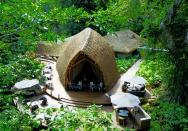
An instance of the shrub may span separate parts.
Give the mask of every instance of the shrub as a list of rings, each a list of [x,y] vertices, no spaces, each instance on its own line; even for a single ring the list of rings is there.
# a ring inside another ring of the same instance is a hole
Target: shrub
[[[29,57],[23,56],[18,56],[13,59],[17,59],[13,61],[10,61],[10,63],[6,65],[4,65],[0,63],[0,82],[1,80],[0,86],[3,87],[11,87],[14,83],[23,79],[26,79],[39,78],[43,65],[37,60]]]
[[[38,121],[34,120],[31,116],[25,113],[18,111],[14,104],[12,99],[17,95],[13,94],[10,94],[12,93],[8,90],[6,89],[2,90],[0,87],[0,130],[3,131],[11,131],[18,130],[20,131],[25,130],[30,131],[34,129],[39,127],[39,125]]]
[[[188,112],[187,108],[176,103],[173,103],[165,102],[161,100],[157,100],[155,103],[151,104],[147,104],[142,107],[150,114],[152,119],[151,124],[151,130],[154,131],[164,130],[168,131],[175,130],[180,130],[184,131],[188,130]]]
[[[54,119],[55,120],[49,121],[48,122],[48,130],[52,130],[56,131],[61,130],[67,130],[71,131],[80,130],[86,131],[89,130],[98,130],[102,131],[109,130],[119,130],[113,127],[112,128],[111,113],[108,113],[101,110],[100,106],[92,105],[85,109],[77,108],[75,108],[71,110],[65,107],[66,108],[58,109],[54,109],[50,108],[46,110],[40,110],[40,112],[43,112],[47,114],[51,117],[55,115],[53,114],[56,113],[57,114]]]
[[[137,73],[138,75],[143,77],[148,81],[150,85],[155,86],[159,86],[160,82],[162,82],[164,84],[168,84],[168,78],[170,78],[171,72],[173,70],[174,66],[170,60],[168,53],[154,53],[147,56],[146,57],[143,61],[143,62],[140,67],[139,71]]]
[[[118,58],[117,57],[116,62],[118,69],[119,73],[125,73],[136,61],[138,59],[137,56],[131,56],[133,57],[122,58]]]

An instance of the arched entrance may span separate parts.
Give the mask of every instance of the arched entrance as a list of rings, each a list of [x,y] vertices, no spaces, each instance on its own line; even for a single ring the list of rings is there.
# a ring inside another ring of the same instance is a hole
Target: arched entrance
[[[103,77],[102,73],[99,68],[95,63],[95,62],[90,59],[90,58],[83,54],[80,54],[76,59],[72,61],[68,70],[67,79],[68,77],[68,85],[67,85],[69,89],[74,90],[81,91],[85,90],[98,91],[104,91],[104,84]]]

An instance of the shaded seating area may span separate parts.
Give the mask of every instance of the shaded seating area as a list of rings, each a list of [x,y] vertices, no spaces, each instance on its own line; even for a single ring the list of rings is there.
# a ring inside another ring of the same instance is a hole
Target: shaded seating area
[[[77,91],[81,91],[82,89],[82,82],[78,82],[80,83],[69,83],[68,88],[71,90]]]
[[[129,108],[132,109],[137,106],[139,105],[140,101],[138,97],[133,95],[129,93],[116,93],[114,94],[110,97],[111,99],[112,104],[114,109],[115,109],[116,115],[116,121],[117,121],[119,125],[121,125],[125,126],[127,123],[128,117],[130,117],[129,113],[130,111],[128,110]]]
[[[148,129],[150,126],[151,117],[144,111],[140,105],[139,107],[140,102],[139,98],[136,96],[129,93],[116,93],[111,96],[110,96],[113,107],[115,110],[116,116],[116,120],[119,125],[125,126],[130,125],[130,120],[132,121],[131,123],[132,127],[130,128],[141,129]]]
[[[86,56],[84,55],[80,55],[75,61],[75,63],[71,66],[70,66],[68,78],[69,82],[68,84],[69,90],[80,91],[85,90],[96,91],[100,91],[98,92],[104,91],[104,86],[103,82],[102,73],[99,69],[94,63],[93,61]]]
[[[98,92],[103,91],[104,91],[103,87],[103,83],[102,82],[96,83],[90,82],[90,90],[93,91],[100,91]]]
[[[94,92],[92,91],[96,91],[100,92],[104,91],[103,87],[103,83],[102,82],[96,83],[90,82],[89,86],[86,82],[86,84],[82,84],[84,83],[80,81],[77,83],[72,83],[70,82],[68,86],[69,88],[69,90],[78,91],[88,90]]]

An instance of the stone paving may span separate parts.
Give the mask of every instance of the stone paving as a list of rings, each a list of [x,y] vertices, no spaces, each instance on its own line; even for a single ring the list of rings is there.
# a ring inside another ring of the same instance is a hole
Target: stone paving
[[[136,75],[136,71],[137,72],[142,61],[141,60],[140,58],[131,68],[129,68],[127,72],[121,75],[120,79],[118,81],[114,87],[108,92],[109,94],[110,95],[111,95],[118,92],[122,92],[121,88],[124,83],[124,81],[128,81]]]

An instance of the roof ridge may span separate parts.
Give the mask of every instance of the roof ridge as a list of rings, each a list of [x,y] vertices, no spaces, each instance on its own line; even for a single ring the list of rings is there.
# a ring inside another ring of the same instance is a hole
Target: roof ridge
[[[89,28],[88,27],[89,32],[85,41],[84,42],[83,46],[82,46],[81,50],[83,50],[87,44],[89,39],[91,36],[91,32],[93,31]]]

